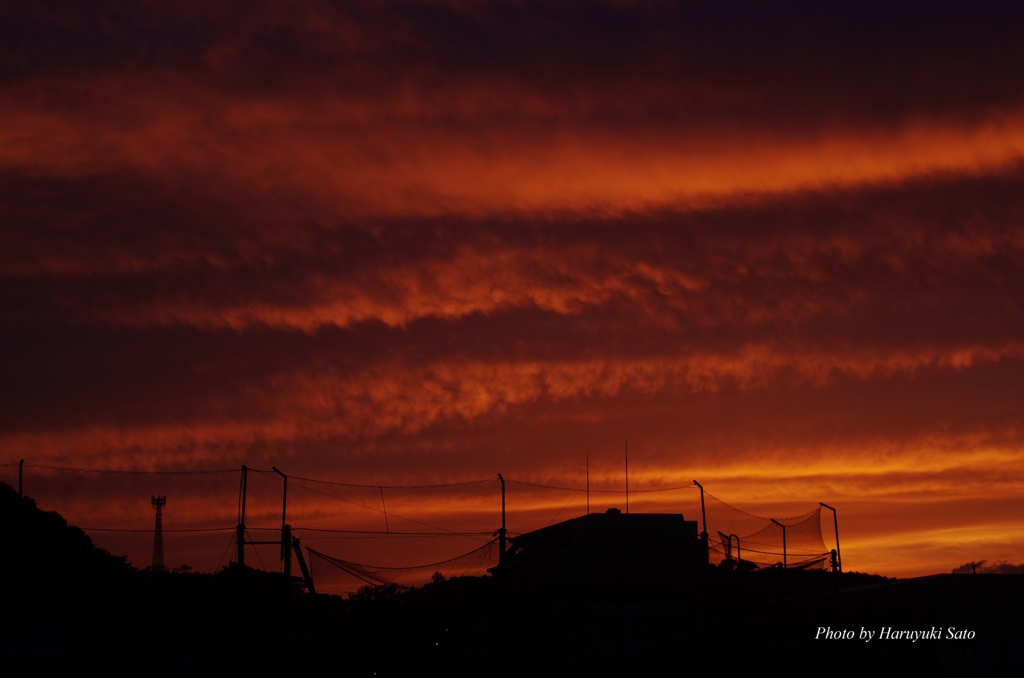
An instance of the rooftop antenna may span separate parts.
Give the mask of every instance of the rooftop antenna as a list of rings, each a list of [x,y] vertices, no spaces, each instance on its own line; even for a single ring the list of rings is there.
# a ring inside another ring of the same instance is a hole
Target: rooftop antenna
[[[626,514],[629,515],[629,497],[628,474],[628,438],[625,441],[625,465],[626,487]]]
[[[155,529],[152,566],[152,571],[157,572],[162,572],[166,571],[163,548],[162,533],[162,510],[165,504],[165,496],[159,496],[157,497],[152,497],[152,505],[155,509]]]

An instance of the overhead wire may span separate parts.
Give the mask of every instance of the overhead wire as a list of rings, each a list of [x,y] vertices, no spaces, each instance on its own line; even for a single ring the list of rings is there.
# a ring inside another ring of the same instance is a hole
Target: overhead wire
[[[555,515],[550,520],[547,525],[550,526],[554,521],[569,505],[581,492],[577,491]]]
[[[254,544],[253,546],[253,551],[256,555],[260,563],[261,567],[265,572],[268,571],[263,563],[258,550]],[[245,533],[249,536],[250,541],[254,541],[248,533],[248,529],[245,529]]]
[[[52,497],[44,504],[40,507],[40,511],[44,509],[51,503],[60,496],[68,489],[72,486],[76,484],[80,479],[87,474],[83,472],[70,483]]]
[[[477,484],[492,483],[498,482],[496,478],[477,479],[473,480],[447,483],[412,485],[391,485],[351,483],[338,481],[330,481],[298,476],[289,476],[290,480],[292,478],[309,482],[339,486],[369,489],[376,489],[380,488],[387,489],[403,490],[422,489],[432,489],[473,485]]]
[[[384,513],[381,509],[351,501],[335,495],[327,493],[295,482],[295,486],[340,501],[358,506],[379,513]],[[462,534],[455,531],[406,517],[392,512],[391,516],[397,518],[436,530],[454,534]]]
[[[87,473],[122,474],[147,475],[198,475],[232,473],[237,473],[239,469],[186,470],[169,470],[151,471],[128,469],[105,469],[72,467],[40,464],[28,463],[23,464],[27,467]]]
[[[504,478],[509,483],[530,486],[544,489],[548,489],[580,493],[588,490],[585,488],[580,488],[550,485],[528,481],[519,480],[510,478]],[[654,493],[696,488],[691,484],[687,485],[661,488],[630,489],[628,494],[641,493]],[[590,488],[589,493],[614,494],[625,494],[627,490],[621,489],[598,489]]]
[[[223,551],[222,556],[218,563],[217,570],[220,570],[222,564],[227,554],[230,550],[233,542],[235,542],[235,538],[230,536],[227,545],[224,552]]]
[[[234,527],[216,527],[214,528],[191,528],[169,529],[160,528],[162,533],[195,533],[202,532],[233,531],[237,529]],[[83,531],[106,532],[148,533],[153,533],[153,529],[106,528],[88,527],[78,527]]]

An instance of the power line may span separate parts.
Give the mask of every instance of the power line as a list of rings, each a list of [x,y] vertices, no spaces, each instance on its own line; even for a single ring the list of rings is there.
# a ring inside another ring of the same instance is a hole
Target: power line
[[[259,551],[256,547],[252,549],[260,563],[262,569],[266,572],[267,570],[265,566],[262,562]],[[248,530],[246,528],[245,533],[249,538],[250,542],[256,541],[248,534]]]
[[[546,489],[550,489],[577,493],[586,491],[586,488],[579,488],[550,485],[506,478],[506,482]],[[634,489],[629,490],[631,494],[644,493],[654,493],[672,491],[686,489],[692,489],[696,486],[689,484],[687,485],[662,488]],[[623,494],[625,490],[604,490],[591,488],[590,493]]]
[[[235,538],[233,534],[232,536],[230,536],[226,547],[219,562],[218,563],[217,570],[219,570],[227,554],[231,549],[235,542]]]
[[[566,503],[552,518],[547,525],[550,526],[554,521],[569,505],[580,493],[578,490]]]
[[[193,528],[171,529],[161,529],[165,533],[193,533],[202,532],[233,531],[237,529],[234,527],[218,527],[214,528]],[[153,534],[153,529],[106,528],[88,527],[79,527],[82,531],[105,532],[147,533]]]
[[[417,489],[433,489],[464,486],[496,482],[495,478],[480,479],[465,481],[446,483],[415,485],[394,485],[364,484],[322,480],[297,476],[288,476],[291,478],[305,481],[338,486],[369,489],[404,489],[408,490]]]
[[[299,483],[294,483],[294,485],[303,489],[347,503],[380,513],[384,513],[381,509],[361,504],[303,485]],[[460,534],[454,531],[444,528],[392,513],[391,516],[433,529],[453,534]],[[376,486],[370,486],[375,488]]]
[[[125,474],[140,475],[193,475],[237,473],[239,469],[188,470],[175,470],[152,471],[120,469],[104,469],[71,467],[50,465],[29,463],[25,463],[24,466],[28,467],[55,470],[70,471],[84,473]],[[9,464],[3,466],[13,466],[18,464]]]
[[[493,478],[482,479],[445,483],[414,485],[391,485],[350,483],[348,482],[324,480],[292,475],[288,478],[323,484],[337,486],[367,489],[393,489],[398,490],[403,489],[407,490],[416,489],[432,489],[464,486],[496,482]],[[271,472],[252,468],[248,470],[280,478]]]
[[[44,504],[40,508],[40,510],[44,509],[57,498],[61,495],[68,489],[72,486],[76,484],[80,479],[86,475],[84,471],[72,481]]]

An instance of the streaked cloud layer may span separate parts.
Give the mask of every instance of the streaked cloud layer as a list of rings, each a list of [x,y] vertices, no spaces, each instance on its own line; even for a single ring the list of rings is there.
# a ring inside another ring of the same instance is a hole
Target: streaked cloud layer
[[[1004,7],[823,6],[803,3],[371,3],[270,4],[37,6],[0,12],[0,326],[7,349],[1,355],[0,461],[145,469],[276,465],[295,474],[385,485],[504,475],[578,487],[588,454],[596,482],[618,486],[623,439],[628,437],[636,483],[665,487],[699,478],[717,496],[760,515],[794,515],[823,501],[841,508],[846,564],[894,575],[946,571],[971,559],[1022,561],[1024,548],[1011,528],[1020,518],[1024,397],[1024,55],[1021,13]],[[108,480],[71,488],[51,505],[79,522],[117,526],[131,522],[132,486]],[[463,529],[494,527],[483,496],[449,497],[435,491],[410,499],[403,510]],[[523,532],[580,509],[580,499],[518,489],[511,528]],[[186,483],[174,486],[193,519],[234,521],[233,489]],[[313,493],[294,510],[319,526],[359,524],[377,515],[339,514],[330,499]],[[637,499],[651,510],[699,511],[689,492]],[[179,546],[192,563],[215,568],[207,543]],[[108,542],[145,565],[146,542]],[[74,479],[42,474],[37,499]]]

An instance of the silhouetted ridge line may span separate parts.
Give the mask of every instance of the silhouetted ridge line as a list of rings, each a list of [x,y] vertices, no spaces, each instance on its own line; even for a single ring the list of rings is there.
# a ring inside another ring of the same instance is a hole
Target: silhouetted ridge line
[[[587,492],[586,488],[578,488],[549,485],[506,478],[506,482],[534,487],[571,492]],[[629,490],[630,494],[663,492],[686,489],[694,489],[695,485],[689,484],[688,485],[668,487],[664,488],[632,489]],[[624,494],[626,490],[620,489],[613,490],[603,489],[595,489],[591,488],[588,492],[593,493]]]

